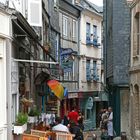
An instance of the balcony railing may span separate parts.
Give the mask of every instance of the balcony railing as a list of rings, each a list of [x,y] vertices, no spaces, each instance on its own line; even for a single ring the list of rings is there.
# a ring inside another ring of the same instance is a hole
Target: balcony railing
[[[96,47],[100,46],[100,43],[98,43],[98,39],[97,38],[93,38],[93,39],[89,37],[86,37],[86,45],[88,45],[92,46],[92,45]]]

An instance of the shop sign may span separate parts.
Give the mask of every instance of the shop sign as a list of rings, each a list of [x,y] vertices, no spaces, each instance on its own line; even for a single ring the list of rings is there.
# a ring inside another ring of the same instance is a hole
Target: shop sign
[[[86,108],[87,109],[92,109],[93,105],[93,98],[91,97],[89,97],[87,101]]]
[[[68,93],[68,97],[69,99],[72,98],[78,98],[78,93]]]
[[[61,58],[61,65],[65,73],[66,72],[71,72],[73,69],[73,61],[74,61],[72,57],[72,54],[77,52],[74,51],[70,48],[64,48],[66,49],[62,48],[61,49],[61,54],[60,52]]]

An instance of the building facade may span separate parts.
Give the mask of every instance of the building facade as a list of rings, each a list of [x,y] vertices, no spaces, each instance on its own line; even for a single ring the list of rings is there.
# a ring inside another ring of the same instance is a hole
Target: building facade
[[[113,107],[114,118],[113,122],[114,128],[118,136],[119,134],[120,136],[120,132],[123,131],[127,132],[129,135],[129,115],[130,111],[129,104],[129,96],[130,98],[129,89],[129,77],[130,55],[130,9],[128,5],[127,6],[127,1],[121,0],[104,0],[104,22],[103,26],[104,34],[104,52],[105,78],[106,90],[108,91],[109,95],[109,105]]]
[[[140,1],[138,0],[134,0],[131,5],[131,56],[130,73],[130,101],[131,107],[130,124],[131,136],[135,139],[139,139],[140,135],[140,107],[139,109],[140,101],[140,97],[139,99],[140,93],[140,89],[139,84],[140,86],[140,79],[139,81],[140,75],[140,70],[139,66],[140,62],[139,58],[140,50],[140,15]]]
[[[7,82],[9,80],[9,76],[8,78],[7,75],[9,72],[7,69],[8,66],[6,62],[10,60],[9,59],[8,55],[7,50],[10,44],[11,40],[10,28],[9,24],[10,20],[10,14],[9,14],[5,12],[4,13],[4,9],[0,9],[0,18],[3,23],[1,21],[0,26],[0,49],[0,81],[0,92],[4,94],[0,94],[1,98],[1,106],[0,111],[1,109],[1,114],[0,131],[0,139],[5,139],[7,140],[8,123],[7,114],[7,104],[6,104],[8,100],[8,96],[9,90],[7,91],[8,88],[6,88]]]
[[[14,2],[16,10],[9,8],[14,6],[9,3],[4,3],[0,5],[0,15],[1,25],[0,34],[1,38],[0,41],[1,47],[0,51],[1,57],[1,61],[0,65],[1,69],[1,88],[3,95],[2,99],[3,101],[1,105],[4,107],[0,109],[2,113],[1,116],[2,121],[0,127],[1,132],[0,139],[6,139],[10,140],[14,139],[16,135],[13,135],[13,126],[16,120],[16,115],[20,112],[24,112],[28,113],[30,107],[25,107],[22,101],[23,99],[32,100],[34,104],[38,106],[40,112],[46,112],[48,108],[46,106],[50,96],[48,96],[50,92],[46,83],[47,77],[53,79],[59,78],[60,72],[58,61],[59,61],[58,54],[59,47],[60,41],[59,36],[60,36],[58,23],[59,16],[54,1],[45,1],[45,3],[39,0],[34,3],[34,1],[31,3],[27,3],[27,1],[19,1],[18,3]],[[38,77],[40,77],[42,70],[46,75],[42,76],[46,78],[44,83],[40,84],[42,79],[40,79],[38,84]],[[34,5],[35,3],[38,8],[36,10],[30,5]],[[57,105],[57,100],[52,94],[52,99],[54,99]],[[55,113],[59,113],[56,104]],[[48,4],[52,6],[52,8],[48,9]],[[28,17],[29,13],[34,17]],[[35,13],[33,14],[30,13],[35,10]],[[34,15],[38,14],[38,17],[35,16]],[[50,15],[46,12],[49,11]],[[32,7],[32,10],[29,8]],[[43,17],[43,19],[39,17]],[[21,13],[17,12],[20,11]]]
[[[84,113],[85,119],[85,129],[91,129],[96,126],[96,118],[97,118],[96,114],[98,114],[100,102],[101,100],[99,96],[101,95],[101,59],[102,41],[101,43],[102,37],[102,9],[91,3],[87,1],[83,1],[81,0],[80,3],[83,7],[83,9],[81,13],[80,24],[80,34],[79,59],[79,90],[82,97],[80,99],[80,110]]]
[[[79,76],[78,72],[79,68],[79,61],[78,56],[79,46],[78,41],[79,43],[79,25],[80,9],[67,0],[60,0],[59,3],[59,23],[61,35],[61,43],[60,62],[61,67],[63,70],[63,74],[60,78],[60,80],[64,87],[67,88],[68,92],[68,94],[67,99],[61,102],[62,109],[61,112],[62,117],[69,109],[69,111],[71,110],[73,106],[77,106],[77,110],[79,106],[78,93],[78,80]]]

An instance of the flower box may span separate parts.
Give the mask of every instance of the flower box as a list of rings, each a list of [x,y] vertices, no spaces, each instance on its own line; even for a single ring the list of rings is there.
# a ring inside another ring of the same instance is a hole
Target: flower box
[[[27,130],[27,123],[21,126],[15,125],[14,126],[14,134],[18,134],[17,135],[21,134],[25,131]]]

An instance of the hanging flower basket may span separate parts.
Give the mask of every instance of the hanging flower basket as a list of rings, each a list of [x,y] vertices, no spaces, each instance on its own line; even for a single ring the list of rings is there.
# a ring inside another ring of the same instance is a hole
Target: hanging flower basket
[[[49,42],[47,43],[45,44],[47,45],[44,45],[45,50],[48,52],[51,50],[51,43]]]

